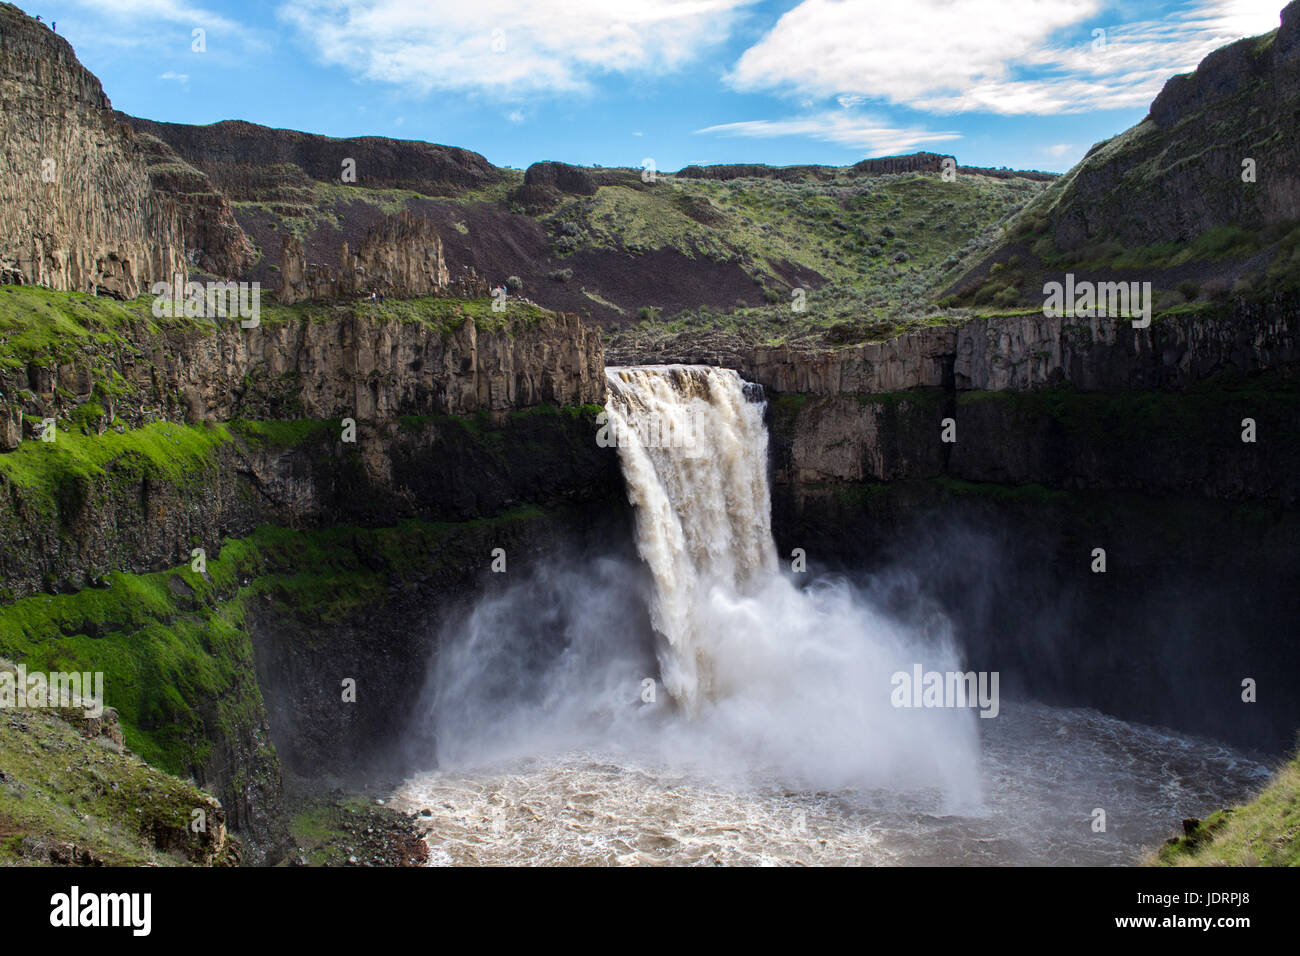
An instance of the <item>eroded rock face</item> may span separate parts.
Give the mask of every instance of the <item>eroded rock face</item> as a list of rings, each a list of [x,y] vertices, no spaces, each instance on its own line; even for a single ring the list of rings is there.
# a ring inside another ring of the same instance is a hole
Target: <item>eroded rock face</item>
[[[146,133],[136,133],[136,140],[143,152],[154,188],[161,194],[173,198],[180,211],[185,238],[186,256],[191,264],[216,275],[232,278],[243,274],[256,261],[256,249],[236,220],[229,200],[218,191],[207,175],[184,161],[168,144]]]
[[[481,297],[487,294],[486,281],[464,270],[454,283],[444,257],[442,240],[433,225],[427,218],[403,212],[384,219],[367,233],[355,255],[350,252],[346,242],[342,245],[339,270],[308,262],[302,241],[292,234],[285,237],[281,257],[282,284],[278,297],[284,304],[320,298],[354,298],[372,292],[402,298],[429,295],[453,294],[468,297]]]
[[[132,298],[153,281],[185,270],[181,217],[173,201],[155,192],[130,128],[118,123],[98,80],[78,62],[69,43],[11,5],[0,6],[0,136],[6,147],[0,162],[0,280]]]
[[[778,392],[825,395],[886,393],[926,387],[997,391],[1034,389],[1066,382],[1083,390],[1180,387],[1229,369],[1246,373],[1276,368],[1300,360],[1300,336],[1294,303],[1280,301],[1227,306],[1221,316],[1171,319],[1136,330],[1129,321],[1112,318],[1049,318],[1041,314],[977,319],[960,326],[919,329],[890,340],[831,351],[807,351],[773,347],[758,348],[734,358],[735,365],[745,376]]]
[[[328,319],[304,317],[294,322],[243,329],[238,319],[222,320],[214,329],[152,330],[142,322],[126,331],[131,345],[88,354],[78,363],[0,371],[0,394],[16,397],[20,404],[0,407],[0,448],[7,450],[36,435],[24,432],[22,415],[67,419],[78,405],[92,398],[91,364],[111,365],[126,389],[116,397],[102,396],[101,430],[110,423],[131,427],[158,420],[182,422],[303,418],[322,420],[350,417],[362,422],[391,422],[400,416],[512,411],[547,403],[572,406],[603,403],[605,392],[603,345],[598,330],[587,328],[575,315],[555,314],[510,326],[508,331],[480,332],[471,320],[449,334],[417,323],[379,320],[365,312]]]
[[[1180,391],[1218,375],[1285,375],[1300,362],[1296,303],[1279,301],[1268,304],[1241,304],[1219,316],[1166,320],[1143,329],[1108,318],[1052,319],[1040,314],[977,320],[956,328],[919,330],[890,341],[823,353],[759,349],[739,362],[741,372],[779,395],[803,396],[774,419],[777,479],[795,485],[953,477],[966,481],[1186,492],[1225,497],[1256,497],[1293,502],[1300,493],[1290,476],[1294,464],[1277,442],[1295,432],[1294,411],[1285,403],[1256,404],[1227,392],[1212,401],[1182,397]],[[1266,424],[1272,443],[1267,457],[1241,453],[1240,424],[1246,416]],[[1141,441],[1133,439],[1133,416],[1142,417],[1141,402],[1162,400],[1164,411]],[[1067,384],[1075,413],[1062,413],[1040,391]],[[939,423],[950,416],[958,423],[961,437],[952,445],[939,442]],[[1111,429],[1129,435],[1129,442],[1110,442]],[[1118,395],[1133,403],[1130,416]]]
[[[930,328],[900,336],[889,341],[868,343],[834,351],[805,351],[774,347],[759,347],[740,357],[741,365],[747,377],[777,391],[820,394],[894,392],[911,388],[946,385],[949,380],[958,337],[956,328]]]

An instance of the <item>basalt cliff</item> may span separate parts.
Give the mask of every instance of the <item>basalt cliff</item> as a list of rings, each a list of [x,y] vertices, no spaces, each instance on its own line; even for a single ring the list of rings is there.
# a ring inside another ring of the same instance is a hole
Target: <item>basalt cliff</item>
[[[80,65],[67,42],[8,4],[0,5],[0,134],[5,144],[0,179],[0,279],[74,291],[103,293],[132,299],[153,281],[184,270],[186,262],[181,215],[174,202],[154,188],[148,172],[144,150],[113,112],[98,80]]]

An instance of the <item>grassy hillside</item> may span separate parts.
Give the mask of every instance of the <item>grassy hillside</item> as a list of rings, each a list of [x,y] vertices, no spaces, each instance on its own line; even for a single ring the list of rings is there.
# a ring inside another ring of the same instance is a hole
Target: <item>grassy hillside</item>
[[[944,182],[938,172],[878,172],[885,168],[920,167],[908,158],[850,167],[744,168],[745,176],[725,179],[659,173],[647,183],[639,170],[563,167],[563,186],[528,181],[520,170],[496,169],[461,183],[410,180],[414,170],[368,166],[355,182],[344,183],[314,167],[309,153],[299,163],[276,161],[255,168],[229,166],[206,140],[206,129],[133,120],[145,135],[166,139],[159,153],[174,147],[187,167],[169,175],[176,189],[201,189],[205,175],[228,195],[235,219],[255,249],[256,261],[243,277],[279,288],[280,250],[289,235],[301,239],[309,262],[337,269],[343,242],[352,250],[383,217],[405,211],[430,219],[439,231],[452,274],[470,266],[494,284],[517,277],[526,297],[553,310],[573,312],[625,334],[628,327],[686,316],[692,325],[746,340],[786,337],[777,327],[790,324],[795,338],[823,344],[870,335],[857,326],[926,312],[939,289],[999,237],[999,226],[1050,182],[1047,175],[962,168],[955,182]],[[243,125],[269,143],[285,138],[296,142],[304,135]],[[814,297],[805,312],[790,309],[794,289]]]
[[[1148,862],[1165,866],[1300,866],[1300,755],[1281,766],[1273,779],[1253,802],[1239,807],[1218,811],[1191,828],[1191,832],[1167,842]]]
[[[1211,301],[1233,296],[1265,296],[1300,289],[1300,207],[1297,202],[1300,141],[1293,115],[1300,104],[1300,85],[1295,80],[1294,51],[1300,40],[1300,3],[1283,10],[1281,29],[1228,45],[1207,56],[1194,73],[1171,78],[1141,123],[1093,147],[1082,161],[1028,204],[995,248],[950,288],[950,304],[973,306],[1042,303],[1042,283],[1070,271],[1082,277],[1151,282],[1166,304],[1176,301]]]
[[[159,865],[237,863],[239,847],[224,836],[221,807],[191,781],[181,780],[151,766],[121,747],[120,737],[102,734],[72,713],[41,708],[5,708],[0,718],[0,865]],[[194,810],[202,810],[205,830],[193,830]],[[106,711],[104,725],[115,728],[114,715]]]

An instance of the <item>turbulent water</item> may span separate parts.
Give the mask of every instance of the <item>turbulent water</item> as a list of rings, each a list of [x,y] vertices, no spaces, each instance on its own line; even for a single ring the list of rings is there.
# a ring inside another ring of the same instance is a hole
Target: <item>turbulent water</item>
[[[971,707],[899,707],[893,674],[979,670],[984,662],[963,662],[948,620],[922,601],[901,621],[843,580],[811,577],[777,555],[771,534],[763,405],[734,372],[701,367],[666,366],[608,370],[609,400],[599,442],[617,446],[636,520],[638,563],[614,557],[576,562],[560,554],[488,597],[448,628],[430,678],[425,723],[436,728],[438,770],[409,779],[397,794],[399,804],[422,813],[435,863],[736,863],[1123,863],[1166,836],[1180,820],[1241,797],[1265,778],[1263,766],[1215,745],[1089,713],[1000,700],[994,719],[980,719]]]

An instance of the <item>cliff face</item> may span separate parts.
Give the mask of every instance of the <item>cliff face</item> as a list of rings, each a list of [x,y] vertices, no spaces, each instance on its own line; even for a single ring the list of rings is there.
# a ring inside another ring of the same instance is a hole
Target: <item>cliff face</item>
[[[20,367],[0,369],[0,450],[9,450],[35,434],[31,419],[67,418],[93,398],[99,406],[93,424],[101,431],[111,422],[134,427],[151,421],[222,422],[235,418],[294,418],[392,421],[401,416],[503,412],[548,403],[563,405],[599,404],[604,401],[603,351],[599,335],[572,316],[547,315],[497,331],[483,332],[468,318],[451,330],[432,330],[424,324],[372,317],[363,304],[352,312],[325,319],[304,317],[244,330],[236,319],[209,326],[178,324],[159,331],[143,320],[122,327],[120,343],[89,347],[75,359],[58,363],[35,359]],[[95,385],[108,377],[118,383],[110,390]]]
[[[7,328],[26,322],[24,344],[7,343],[0,387],[11,446],[0,457],[0,654],[35,666],[75,647],[105,672],[107,699],[122,712],[128,745],[156,766],[194,779],[215,794],[254,860],[272,859],[283,828],[281,759],[302,775],[360,779],[391,758],[423,686],[424,664],[452,607],[478,586],[495,548],[508,549],[512,569],[588,534],[605,544],[628,531],[616,451],[597,446],[594,404],[604,399],[601,339],[574,318],[532,311],[465,319],[448,300],[263,309],[261,326],[244,330],[238,320],[154,319],[144,307],[30,289],[0,290]],[[339,706],[342,675],[360,682],[359,706]],[[57,419],[54,442],[34,441],[34,421]],[[190,563],[201,547],[207,569]]]
[[[803,363],[789,358],[770,379],[820,390],[769,395],[773,526],[781,555],[802,548],[811,564],[869,574],[945,611],[972,666],[995,661],[1007,696],[1100,709],[1126,718],[1186,729],[1275,753],[1293,745],[1300,695],[1281,685],[1267,709],[1242,708],[1237,685],[1243,675],[1293,672],[1300,664],[1293,625],[1300,608],[1300,406],[1293,306],[1262,314],[1168,324],[1137,331],[1082,322],[1061,328],[1036,318],[980,323],[942,335],[936,329],[867,363],[861,357]],[[828,381],[866,387],[900,384],[898,392],[831,391]],[[1109,573],[1093,573],[1096,548],[1107,556]]]
[[[1242,304],[1218,317],[1169,319],[1140,330],[1108,318],[1053,319],[1038,315],[976,320],[960,327],[926,329],[888,341],[822,354],[764,348],[740,359],[742,373],[777,393],[804,397],[796,415],[780,421],[786,449],[778,464],[778,477],[790,482],[877,481],[948,476],[974,481],[1022,483],[1074,481],[1077,486],[1168,488],[1161,482],[1295,501],[1300,488],[1273,467],[1280,459],[1233,458],[1227,451],[1240,445],[1241,418],[1268,419],[1273,438],[1292,432],[1291,406],[1226,405],[1214,414],[1217,439],[1175,448],[1157,428],[1140,447],[1107,447],[1108,430],[1080,431],[1070,442],[1048,412],[1054,407],[1042,390],[1068,389],[1075,407],[1092,415],[1122,393],[1164,403],[1171,424],[1179,424],[1196,404],[1195,391],[1216,376],[1242,377],[1285,372],[1300,361],[1300,339],[1295,303],[1279,301],[1270,305]],[[961,438],[947,446],[938,441],[940,420],[955,418]],[[1204,457],[1217,447],[1223,455],[1218,465]],[[1129,435],[1132,424],[1117,420],[1114,424]]]
[[[184,161],[166,143],[146,133],[136,133],[136,140],[144,154],[152,184],[157,192],[172,199],[180,211],[185,238],[186,254],[189,263],[213,274],[230,278],[242,275],[256,260],[256,251],[251,241],[237,222],[230,202],[214,185],[206,175]]]
[[[7,3],[0,8],[0,136],[6,147],[0,178],[0,280],[133,298],[152,281],[184,270],[185,259],[181,219],[175,204],[155,191],[130,129],[118,123],[97,79],[79,64],[69,44]]]
[[[924,328],[887,341],[823,352],[764,347],[722,359],[751,379],[779,392],[825,395],[887,393],[922,387],[986,390],[1024,390],[1065,383],[1083,390],[1182,387],[1227,369],[1245,373],[1279,367],[1300,360],[1300,333],[1295,316],[1296,301],[1278,299],[1268,303],[1238,303],[1217,316],[1169,318],[1142,330],[1112,318],[1050,318],[1040,314],[976,319],[960,326]]]
[[[353,298],[372,292],[403,298],[448,294],[462,298],[485,298],[489,293],[487,282],[473,270],[463,266],[454,278],[445,261],[442,240],[430,221],[423,217],[404,212],[385,218],[368,230],[355,256],[343,242],[338,270],[324,264],[308,262],[302,241],[295,235],[285,236],[281,254],[281,286],[277,297],[284,304],[320,298]]]

